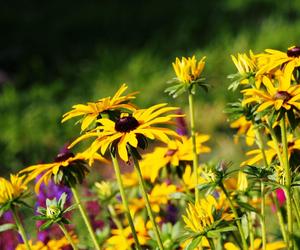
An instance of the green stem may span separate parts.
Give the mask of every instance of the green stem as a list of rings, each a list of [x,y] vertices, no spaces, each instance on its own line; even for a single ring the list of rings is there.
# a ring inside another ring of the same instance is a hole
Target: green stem
[[[195,199],[197,203],[199,196],[198,183],[199,185],[198,175],[198,171],[197,171],[199,166],[198,159],[196,141],[196,131],[195,127],[194,108],[194,96],[190,91],[189,94],[189,106],[190,120],[190,124],[192,141],[193,159],[193,173],[195,177],[196,182],[195,191]]]
[[[298,190],[294,190],[296,191],[293,194],[293,199],[296,211],[297,221],[298,219],[298,225],[300,229],[300,214],[299,199],[299,195]]]
[[[152,221],[153,228],[156,238],[158,245],[160,250],[162,250],[164,249],[160,234],[159,229],[155,221],[154,215],[151,207],[148,195],[146,191],[146,187],[145,184],[140,168],[138,160],[135,158],[133,153],[131,149],[130,148],[130,152],[134,162],[134,167],[138,176],[139,182],[141,189],[143,197],[146,203],[146,207],[151,223]]]
[[[245,235],[242,228],[241,222],[238,215],[236,208],[235,208],[233,203],[229,195],[229,194],[225,188],[222,182],[220,185],[220,187],[224,193],[229,203],[229,205],[231,209],[236,220],[236,222],[240,235],[242,242],[243,250],[248,250],[248,246],[246,240]]]
[[[254,226],[253,228],[252,215],[250,211],[248,214],[248,222],[249,232],[250,246],[250,250],[254,250],[254,229],[253,231]]]
[[[207,237],[207,239],[209,243],[211,250],[215,250],[216,249],[215,246],[214,242],[212,238]]]
[[[27,250],[31,250],[28,240],[26,235],[25,230],[23,226],[19,216],[18,214],[15,206],[12,206],[12,214],[15,222],[18,229],[18,231],[20,234],[24,242],[25,246]]]
[[[111,157],[112,159],[115,172],[118,184],[120,191],[121,196],[125,212],[129,225],[131,229],[132,235],[134,239],[136,247],[139,250],[141,250],[141,248],[136,231],[134,225],[133,220],[130,213],[128,202],[126,196],[125,191],[122,180],[120,168],[118,161],[111,152]]]
[[[286,230],[284,221],[282,213],[280,207],[277,197],[277,196],[276,194],[274,198],[273,196],[273,201],[275,205],[276,209],[276,212],[278,219],[280,227],[284,241],[288,244],[288,238]]]
[[[108,204],[108,210],[110,214],[113,221],[124,238],[126,238],[125,234],[124,233],[124,229],[121,222],[119,220],[115,211],[114,207],[110,204]],[[131,250],[132,249],[131,246],[127,244],[127,247],[127,248]],[[125,242],[127,243],[127,241]]]
[[[283,161],[283,165],[285,172],[285,184],[286,188],[285,190],[287,206],[288,229],[289,242],[288,247],[289,245],[289,249],[293,249],[293,216],[292,212],[291,191],[291,174],[289,162],[288,151],[287,132],[285,120],[283,117],[280,122],[281,131],[282,145]]]
[[[262,249],[265,250],[266,250],[267,239],[266,238],[266,232],[265,215],[265,202],[264,187],[264,183],[262,180],[261,185],[261,222],[262,238]]]
[[[293,206],[295,210],[296,219],[298,224],[299,229],[300,227],[300,217],[299,208],[295,201],[295,199],[292,199],[293,203]]]
[[[59,226],[62,231],[67,239],[71,245],[73,249],[74,250],[78,250],[78,249],[71,236],[65,227],[63,223],[58,223]]]
[[[94,245],[96,250],[100,250],[101,249],[96,237],[95,232],[94,232],[89,218],[87,214],[86,210],[81,201],[77,190],[76,187],[72,186],[71,189],[72,192],[77,205],[78,205],[79,210],[87,228]]]
[[[275,144],[275,148],[277,155],[278,158],[281,166],[283,166],[283,160],[280,149],[279,143],[276,135],[275,132],[270,124],[268,124],[268,128],[271,135],[272,140],[274,143]]]

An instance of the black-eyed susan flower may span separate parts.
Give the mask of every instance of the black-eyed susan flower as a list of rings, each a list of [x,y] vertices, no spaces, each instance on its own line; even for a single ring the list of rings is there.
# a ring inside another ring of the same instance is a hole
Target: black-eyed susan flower
[[[85,176],[88,172],[88,165],[86,162],[88,156],[84,153],[79,153],[75,155],[70,151],[65,151],[65,152],[58,154],[53,163],[41,164],[30,166],[20,171],[20,174],[24,174],[28,175],[28,181],[32,180],[36,178],[40,175],[39,179],[35,185],[35,192],[39,194],[40,185],[43,183],[48,184],[52,177],[56,184],[62,184],[70,187],[78,183],[82,183]],[[100,156],[94,155],[97,160],[106,161]]]
[[[260,56],[261,58],[265,58],[265,64],[259,69],[258,74],[264,73],[269,71],[275,68],[283,68],[284,74],[287,83],[291,81],[294,69],[300,66],[300,47],[298,46],[291,46],[293,47],[289,47],[287,51],[283,52],[278,50],[270,49],[265,49],[266,53],[261,54]]]
[[[182,94],[183,92],[188,91],[193,93],[195,92],[194,88],[195,84],[196,84],[207,89],[207,87],[203,82],[204,78],[201,78],[201,75],[205,66],[205,61],[206,57],[201,57],[203,58],[199,61],[198,62],[195,56],[191,57],[182,57],[182,59],[176,58],[175,62],[173,63],[172,63],[174,71],[175,71],[176,77],[174,81],[170,81],[170,83],[174,83],[174,85],[166,89],[165,92],[167,92],[175,98],[176,97]]]
[[[96,102],[89,102],[86,104],[80,104],[74,105],[72,110],[63,115],[62,123],[72,118],[79,116],[83,116],[83,119],[81,121],[81,130],[84,131],[98,118],[100,114],[107,112],[112,112],[116,110],[127,110],[134,111],[136,108],[130,101],[135,98],[136,92],[131,93],[123,96],[122,95],[128,87],[125,83],[120,88],[111,99],[111,97],[102,98]]]
[[[278,85],[277,81],[273,81],[266,77],[263,78],[263,84],[265,88],[263,89],[255,89],[251,88],[243,90],[242,92],[246,98],[243,101],[243,105],[250,103],[255,103],[260,104],[256,112],[260,112],[265,110],[270,107],[272,107],[277,111],[282,109],[285,110],[289,110],[295,108],[300,110],[300,85],[293,85],[292,86],[290,82],[284,81],[284,76],[280,76],[278,80]]]
[[[181,136],[181,140],[170,140],[166,147],[156,147],[153,152],[148,154],[144,155],[143,160],[140,162],[141,168],[144,178],[150,178],[151,182],[154,182],[158,176],[160,171],[163,167],[170,166],[175,167],[179,166],[183,162],[192,162],[193,160],[192,139],[185,136]],[[209,147],[204,145],[203,143],[209,141],[210,135],[198,134],[196,136],[196,146],[197,154],[209,153],[211,150]]]
[[[263,161],[263,157],[261,149],[254,149],[247,152],[246,155],[250,157],[250,158],[245,161],[241,164],[242,166],[247,165],[254,165],[259,163]],[[269,166],[272,162],[277,156],[277,151],[275,141],[271,140],[266,143],[268,147],[264,150],[266,158],[268,164]],[[290,158],[293,153],[298,152],[300,151],[300,139],[294,138],[293,134],[289,134],[287,137],[288,145],[288,157]],[[282,145],[279,145],[279,149],[282,154]]]
[[[147,109],[135,110],[132,114],[124,113],[118,118],[115,121],[107,118],[103,118],[96,120],[100,125],[93,130],[81,136],[73,142],[70,146],[71,147],[81,141],[91,137],[97,137],[93,142],[89,148],[90,159],[99,149],[102,155],[104,155],[109,146],[113,153],[117,151],[121,159],[128,163],[129,153],[127,149],[128,145],[134,148],[140,148],[144,149],[146,146],[146,138],[154,140],[154,138],[167,144],[170,140],[169,136],[177,138],[179,137],[177,133],[170,129],[162,126],[165,125],[170,124],[172,119],[179,116],[175,114],[161,115],[179,109],[174,107],[167,107],[165,103],[161,104],[155,105]]]
[[[7,210],[11,208],[9,207],[15,203],[18,203],[19,200],[26,195],[26,192],[28,188],[27,185],[29,180],[24,176],[15,175],[11,174],[10,176],[10,180],[6,180],[5,178],[0,177],[0,208],[1,212],[5,212]]]

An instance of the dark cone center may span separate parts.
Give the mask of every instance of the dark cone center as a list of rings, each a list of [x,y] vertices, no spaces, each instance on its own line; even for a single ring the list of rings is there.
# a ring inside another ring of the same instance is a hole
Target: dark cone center
[[[300,55],[300,47],[298,46],[296,46],[292,48],[287,50],[287,55],[290,57],[299,57]]]
[[[58,154],[55,159],[55,162],[61,162],[66,160],[72,157],[74,157],[74,154],[70,151],[66,151],[62,153],[60,153]]]
[[[131,116],[126,116],[128,117],[123,117],[118,119],[115,123],[115,130],[119,132],[129,132],[136,129],[139,125],[139,123],[135,118]]]
[[[292,96],[287,92],[285,91],[278,91],[275,95],[275,99],[280,99],[284,101],[289,101],[287,100],[291,99]]]

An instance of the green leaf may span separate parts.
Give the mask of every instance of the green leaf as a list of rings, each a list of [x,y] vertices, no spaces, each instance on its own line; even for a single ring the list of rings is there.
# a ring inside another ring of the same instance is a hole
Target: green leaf
[[[77,208],[78,205],[76,204],[74,204],[66,208],[63,212],[64,213],[68,212]]]
[[[6,223],[8,224],[4,224],[0,225],[0,232],[3,232],[9,230],[17,230],[17,226],[15,224],[11,223]]]
[[[219,233],[223,233],[227,232],[236,231],[237,229],[237,227],[232,225],[230,226],[223,227],[215,230],[213,230],[209,232]]]
[[[59,206],[62,211],[64,208],[65,203],[67,198],[67,194],[65,193],[66,192],[62,193],[59,199],[58,204],[58,208]]]
[[[195,238],[186,246],[185,250],[194,250],[200,243],[202,239],[202,236],[198,236],[200,237]]]
[[[52,227],[50,226],[54,223],[52,222],[54,221],[50,220],[46,222],[38,229],[41,231],[48,229],[50,227]]]
[[[257,213],[257,212],[256,208],[252,207],[250,204],[243,202],[239,200],[236,201],[239,206],[247,210],[248,211],[254,212]]]

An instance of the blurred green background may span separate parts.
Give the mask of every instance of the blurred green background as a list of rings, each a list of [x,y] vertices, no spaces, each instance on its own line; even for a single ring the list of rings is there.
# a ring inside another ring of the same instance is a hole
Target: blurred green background
[[[158,0],[148,1],[69,1],[12,1],[1,2],[0,15],[0,111],[1,115],[0,124],[1,133],[0,138],[0,173],[5,176],[10,172],[41,161],[51,161],[61,147],[79,133],[79,128],[72,121],[60,125],[61,116],[75,104],[94,100],[114,93],[123,82],[129,83],[130,91],[141,90],[137,103],[144,107],[160,102],[168,102],[186,109],[187,102],[184,97],[174,100],[162,92],[166,87],[166,81],[175,76],[170,65],[176,56],[189,56],[196,54],[198,58],[207,55],[207,64],[204,74],[211,87],[208,94],[202,93],[197,96],[197,121],[199,130],[213,135],[210,144],[213,148],[213,153],[209,158],[224,158],[239,163],[245,149],[232,144],[232,134],[223,111],[226,102],[234,100],[237,96],[227,91],[229,82],[226,76],[236,71],[229,56],[238,52],[247,52],[250,48],[255,52],[259,52],[266,48],[284,49],[300,42],[300,1],[247,0],[197,1]]]

